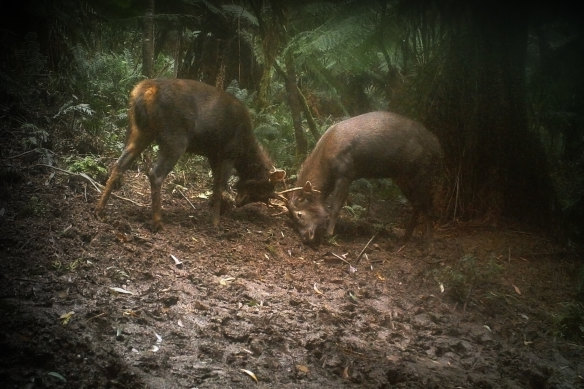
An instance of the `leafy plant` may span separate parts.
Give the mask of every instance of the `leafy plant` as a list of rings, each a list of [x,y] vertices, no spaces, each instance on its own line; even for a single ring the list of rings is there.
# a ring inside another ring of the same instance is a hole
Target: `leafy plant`
[[[584,305],[579,302],[569,302],[564,304],[563,303],[562,311],[556,316],[557,328],[558,334],[564,338],[583,341],[584,339]]]
[[[65,159],[69,170],[76,173],[85,173],[102,181],[107,175],[107,170],[101,162],[99,158],[93,155],[88,155],[83,157],[70,156]]]
[[[504,268],[493,258],[489,259],[486,263],[478,260],[475,256],[466,253],[458,262],[451,266],[446,266],[435,271],[434,277],[439,284],[443,285],[446,293],[457,302],[462,303],[466,306],[474,294],[480,294],[481,291],[486,292],[489,286],[493,285],[493,283],[501,273]]]
[[[42,201],[38,196],[33,195],[29,199],[19,211],[18,214],[19,216],[24,218],[33,216],[40,217],[46,214],[47,210],[47,204]]]
[[[22,143],[25,149],[30,149],[44,146],[49,140],[49,135],[47,131],[43,129],[32,123],[24,123],[21,127],[21,131],[25,134],[22,138]]]

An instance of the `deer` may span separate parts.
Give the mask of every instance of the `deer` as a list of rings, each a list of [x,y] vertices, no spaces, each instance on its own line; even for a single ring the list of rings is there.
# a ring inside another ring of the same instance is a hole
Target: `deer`
[[[239,179],[236,185],[235,205],[239,207],[252,202],[269,203],[270,198],[277,198],[274,189],[277,182],[284,179],[285,171],[274,168],[267,153],[258,142],[253,132],[250,115],[245,105],[230,94],[214,87],[198,81],[183,79],[148,79],[138,83],[131,92],[129,100],[129,125],[127,139],[123,152],[114,164],[94,212],[96,216],[103,217],[105,207],[115,185],[134,160],[154,141],[159,147],[157,160],[148,173],[151,188],[152,208],[152,230],[157,231],[162,230],[161,191],[163,182],[183,154],[190,153],[204,156],[208,159],[213,177],[211,204],[211,221],[213,226],[218,226],[223,202],[223,192],[234,167]]]

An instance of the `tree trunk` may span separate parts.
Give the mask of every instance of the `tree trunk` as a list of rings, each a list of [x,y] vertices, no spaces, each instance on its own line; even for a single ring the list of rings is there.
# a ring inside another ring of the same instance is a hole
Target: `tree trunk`
[[[305,115],[309,129],[309,130],[313,137],[315,141],[318,141],[320,137],[317,127],[305,97],[302,93],[301,89],[297,86],[297,91],[299,99],[299,102]]]
[[[307,140],[302,127],[301,118],[301,104],[296,79],[296,73],[294,63],[291,55],[286,56],[286,66],[285,83],[293,124],[296,143],[296,158],[299,163],[304,160],[307,154]]]
[[[544,152],[535,135],[529,132],[527,123],[525,65],[527,42],[527,17],[523,10],[508,9],[501,14],[495,4],[476,2],[467,14],[461,13],[458,29],[453,30],[450,53],[447,57],[446,74],[442,82],[440,96],[434,96],[433,100],[444,101],[444,104],[432,104],[426,116],[434,122],[427,125],[436,128],[448,158],[453,186],[456,186],[456,205],[450,208],[451,214],[455,208],[461,218],[490,218],[509,217],[542,225],[550,221],[555,200]]]
[[[284,30],[287,22],[286,17],[285,5],[277,1],[251,1],[251,5],[258,20],[260,34],[262,45],[263,63],[263,67],[256,103],[260,110],[268,105],[269,98],[269,92],[272,76],[272,71],[285,34]]]
[[[142,49],[143,65],[142,74],[148,78],[152,78],[154,75],[154,10],[155,0],[149,0],[143,23],[143,44]]]

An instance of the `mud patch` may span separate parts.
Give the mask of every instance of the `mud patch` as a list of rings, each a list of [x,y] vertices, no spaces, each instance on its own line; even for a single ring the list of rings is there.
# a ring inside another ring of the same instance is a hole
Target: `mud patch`
[[[438,229],[431,243],[416,237],[405,247],[397,240],[409,215],[401,203],[395,206],[379,201],[372,209],[383,209],[385,213],[356,218],[344,213],[336,239],[315,249],[303,246],[280,210],[252,204],[224,215],[218,228],[211,227],[207,201],[197,196],[211,187],[206,181],[186,188],[195,211],[182,198],[172,196],[171,181],[163,191],[163,231],[155,234],[148,229],[149,209],[112,198],[102,222],[91,215],[98,196],[83,183],[59,174],[49,181],[50,172],[24,173],[2,189],[0,239],[2,268],[0,287],[1,329],[0,379],[6,387],[211,388],[242,387],[315,388],[329,387],[414,388],[571,388],[584,386],[584,349],[582,339],[567,341],[558,336],[557,320],[576,293],[576,275],[582,263],[577,254],[535,233],[511,228],[458,227]],[[120,193],[141,203],[148,203],[149,190],[145,176],[128,173]],[[382,221],[393,216],[357,265],[355,259]]]

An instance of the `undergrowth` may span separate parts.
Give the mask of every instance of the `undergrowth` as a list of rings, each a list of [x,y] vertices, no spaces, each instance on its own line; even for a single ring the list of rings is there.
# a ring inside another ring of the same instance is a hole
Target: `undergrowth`
[[[466,254],[453,264],[432,270],[433,277],[444,291],[445,294],[455,302],[461,304],[465,307],[473,300],[487,295],[491,291],[497,287],[497,283],[504,269],[502,265],[497,262],[495,258],[490,258],[486,261],[480,259],[473,255]]]

